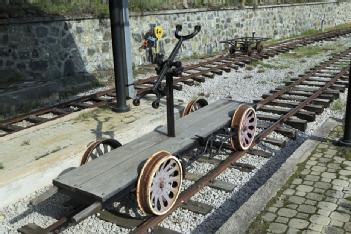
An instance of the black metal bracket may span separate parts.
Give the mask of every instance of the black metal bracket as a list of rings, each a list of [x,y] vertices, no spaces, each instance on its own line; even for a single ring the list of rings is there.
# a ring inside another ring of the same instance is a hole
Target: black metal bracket
[[[156,109],[159,108],[160,103],[160,99],[165,96],[167,101],[167,135],[170,137],[175,137],[175,127],[174,108],[173,81],[173,77],[181,75],[183,69],[181,61],[174,61],[180,49],[183,42],[192,38],[198,34],[202,27],[198,25],[194,27],[194,32],[188,35],[184,36],[178,35],[182,29],[182,25],[176,25],[175,36],[178,40],[176,45],[167,60],[158,62],[158,67],[155,69],[159,77],[155,82],[153,87],[149,92],[145,92],[136,96],[133,101],[133,105],[137,106],[140,105],[140,99],[148,94],[152,94],[156,95],[156,100],[152,102],[152,107]],[[166,85],[162,87],[162,81],[166,78]]]

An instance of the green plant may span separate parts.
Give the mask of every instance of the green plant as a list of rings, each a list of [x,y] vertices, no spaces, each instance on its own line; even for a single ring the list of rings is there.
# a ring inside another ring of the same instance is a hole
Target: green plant
[[[0,170],[4,169],[3,163],[0,163]]]
[[[338,99],[334,101],[331,106],[331,110],[338,112],[339,112],[343,111],[344,107],[344,103],[342,103],[341,99]]]

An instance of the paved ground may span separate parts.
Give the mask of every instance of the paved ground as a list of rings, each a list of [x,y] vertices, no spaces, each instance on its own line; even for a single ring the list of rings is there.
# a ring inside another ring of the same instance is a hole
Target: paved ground
[[[264,210],[256,218],[252,223],[247,233],[351,233],[351,149],[333,146],[333,140],[340,138],[342,135],[342,127],[338,126],[330,133],[328,138],[318,139],[321,141],[306,161],[300,164],[295,174],[290,177],[288,181],[279,192],[267,205]]]

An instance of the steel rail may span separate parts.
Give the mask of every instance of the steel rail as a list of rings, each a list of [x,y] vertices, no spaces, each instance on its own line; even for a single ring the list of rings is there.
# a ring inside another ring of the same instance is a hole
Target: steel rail
[[[214,179],[218,176],[231,165],[241,158],[247,151],[237,151],[232,153],[228,158],[223,161],[216,167],[197,181],[187,189],[180,194],[177,201],[170,211],[167,214],[159,216],[153,216],[148,219],[135,229],[132,233],[140,234],[144,233],[148,233],[150,230],[161,222],[184,203],[190,200],[192,196],[193,196],[210,183]],[[282,126],[283,123],[302,109],[316,98],[321,95],[324,91],[334,84],[340,78],[347,74],[347,69],[342,69],[335,77],[330,80],[322,87],[321,87],[297,106],[289,111],[288,113],[282,116],[275,122],[256,136],[254,141],[250,148],[254,147],[256,145],[276,129]],[[337,59],[333,59],[332,61],[337,61]],[[342,57],[340,54],[338,58]],[[299,82],[295,83],[299,85]],[[333,62],[329,63],[329,65]]]

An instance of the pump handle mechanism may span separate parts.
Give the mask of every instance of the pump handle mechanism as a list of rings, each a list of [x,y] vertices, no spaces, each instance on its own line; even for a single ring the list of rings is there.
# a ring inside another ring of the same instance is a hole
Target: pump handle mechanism
[[[183,42],[187,40],[191,39],[198,34],[202,30],[200,25],[194,26],[194,30],[191,34],[187,35],[182,35],[178,34],[182,31],[182,26],[177,24],[175,32],[175,37],[179,40],[166,61],[159,61],[157,68],[156,66],[156,71],[159,77],[153,84],[153,87],[147,92],[140,94],[136,95],[133,101],[133,105],[138,106],[140,105],[140,99],[144,97],[145,95],[150,94],[156,94],[156,100],[152,103],[152,107],[156,109],[159,107],[161,98],[167,95],[166,87],[161,85],[163,80],[168,76],[172,77],[181,75],[183,71],[183,67],[181,61],[174,61],[180,49]]]

